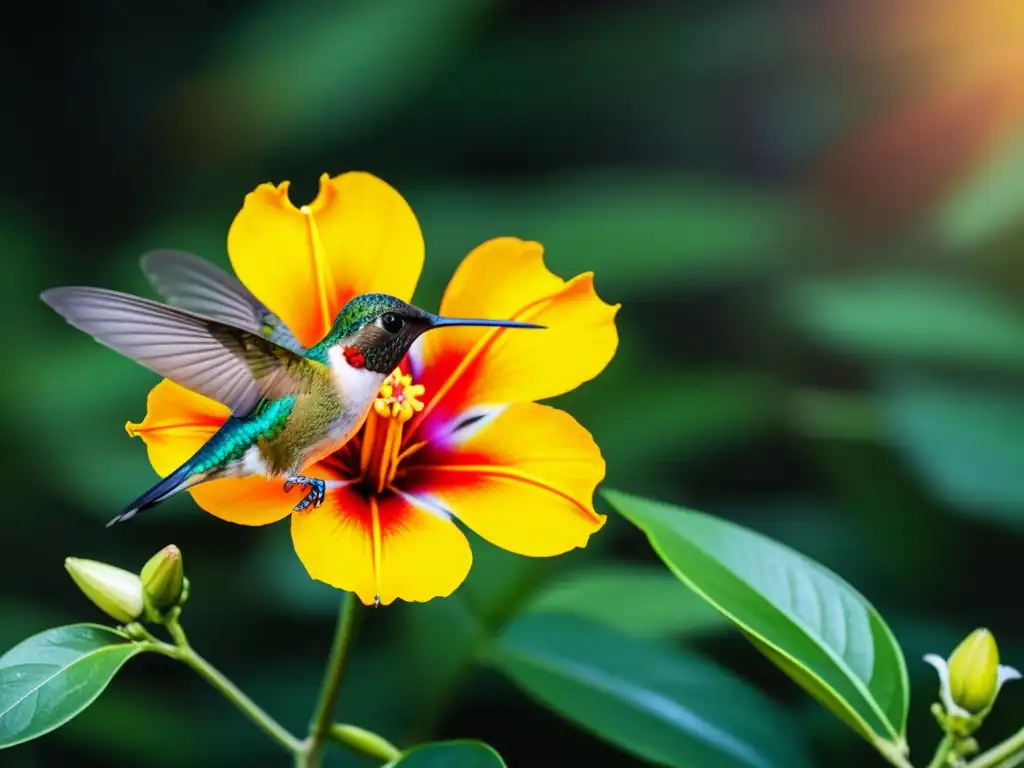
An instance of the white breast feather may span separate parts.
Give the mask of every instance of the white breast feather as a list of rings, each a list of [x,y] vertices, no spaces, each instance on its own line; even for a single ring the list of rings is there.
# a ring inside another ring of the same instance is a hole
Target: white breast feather
[[[350,365],[344,356],[341,346],[337,345],[328,348],[328,359],[333,378],[349,409],[360,414],[376,396],[386,376],[363,368],[356,368]]]
[[[246,475],[261,475],[270,476],[270,471],[257,446],[253,445],[248,448],[243,455],[242,464],[242,472]]]

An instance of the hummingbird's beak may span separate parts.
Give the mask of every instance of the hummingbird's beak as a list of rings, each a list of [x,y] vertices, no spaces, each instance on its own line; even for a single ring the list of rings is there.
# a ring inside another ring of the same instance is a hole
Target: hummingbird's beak
[[[545,329],[546,326],[530,323],[506,320],[459,318],[451,318],[431,315],[430,326],[431,329],[437,328],[467,326],[494,327],[536,329]]]

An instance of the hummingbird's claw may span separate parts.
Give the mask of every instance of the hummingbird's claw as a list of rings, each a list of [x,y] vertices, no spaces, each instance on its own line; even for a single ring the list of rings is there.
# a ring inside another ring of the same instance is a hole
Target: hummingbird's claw
[[[310,490],[304,498],[292,509],[296,512],[306,510],[312,505],[313,508],[318,508],[323,503],[325,496],[325,481],[317,478],[310,478],[299,475],[288,477],[284,485],[284,490],[287,492],[296,486],[309,486]]]

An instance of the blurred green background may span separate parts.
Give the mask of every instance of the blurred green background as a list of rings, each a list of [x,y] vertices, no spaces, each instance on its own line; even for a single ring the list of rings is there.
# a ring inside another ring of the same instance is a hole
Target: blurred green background
[[[181,546],[193,588],[185,619],[194,644],[288,726],[303,731],[315,697],[340,594],[309,580],[292,552],[286,524],[250,530],[217,521],[181,496],[138,522],[108,532],[101,524],[154,480],[142,443],[124,434],[124,421],[141,419],[153,375],[66,326],[37,299],[40,289],[82,282],[151,295],[136,262],[142,251],[162,247],[186,249],[226,266],[226,231],[245,194],[260,182],[290,179],[296,202],[314,197],[319,173],[366,169],[393,183],[414,206],[427,240],[427,266],[415,300],[431,308],[460,258],[483,239],[510,234],[543,242],[550,268],[565,276],[592,269],[602,297],[620,303],[620,351],[605,374],[558,402],[593,432],[608,459],[608,485],[725,516],[786,542],[837,571],[880,608],[906,650],[913,688],[910,741],[918,760],[941,735],[927,711],[938,684],[922,653],[946,653],[976,625],[994,630],[1006,663],[1024,666],[1024,613],[1018,604],[1024,505],[1024,16],[1019,0],[624,2],[451,0],[290,4],[185,1],[170,5],[65,2],[5,9],[0,24],[0,171],[0,296],[6,335],[2,378],[5,500],[0,538],[0,649],[52,624],[101,619],[61,568],[68,554],[136,568],[165,543]],[[838,767],[881,764],[859,740],[676,585],[664,581],[643,536],[615,516],[586,550],[544,561],[515,558],[472,538],[476,560],[469,581],[450,599],[368,612],[344,689],[339,714],[405,745],[424,738],[477,737],[493,743],[511,765],[641,765],[635,758],[558,719],[475,658],[518,611],[570,611],[712,658],[739,673],[790,713],[819,764]],[[49,737],[2,753],[3,766],[281,765],[284,756],[202,682],[162,658],[133,661],[92,709]],[[981,735],[989,743],[1020,726],[1024,689],[1009,685]],[[563,586],[628,565],[638,587],[607,599]],[[330,765],[362,765],[337,751]]]

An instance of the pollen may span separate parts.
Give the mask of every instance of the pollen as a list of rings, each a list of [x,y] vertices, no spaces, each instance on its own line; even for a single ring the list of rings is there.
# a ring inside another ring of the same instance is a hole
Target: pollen
[[[400,463],[404,458],[423,445],[421,444],[402,450],[403,426],[425,407],[421,398],[425,393],[424,386],[413,383],[412,376],[396,368],[383,382],[375,399],[363,433],[360,454],[360,479],[367,483],[371,490],[380,492],[394,480]]]
[[[406,423],[418,412],[424,409],[424,404],[419,398],[424,395],[425,389],[423,385],[413,384],[411,375],[402,373],[400,369],[396,369],[388,377],[382,385],[374,402],[373,407],[376,414],[383,418],[398,420],[400,424]]]

